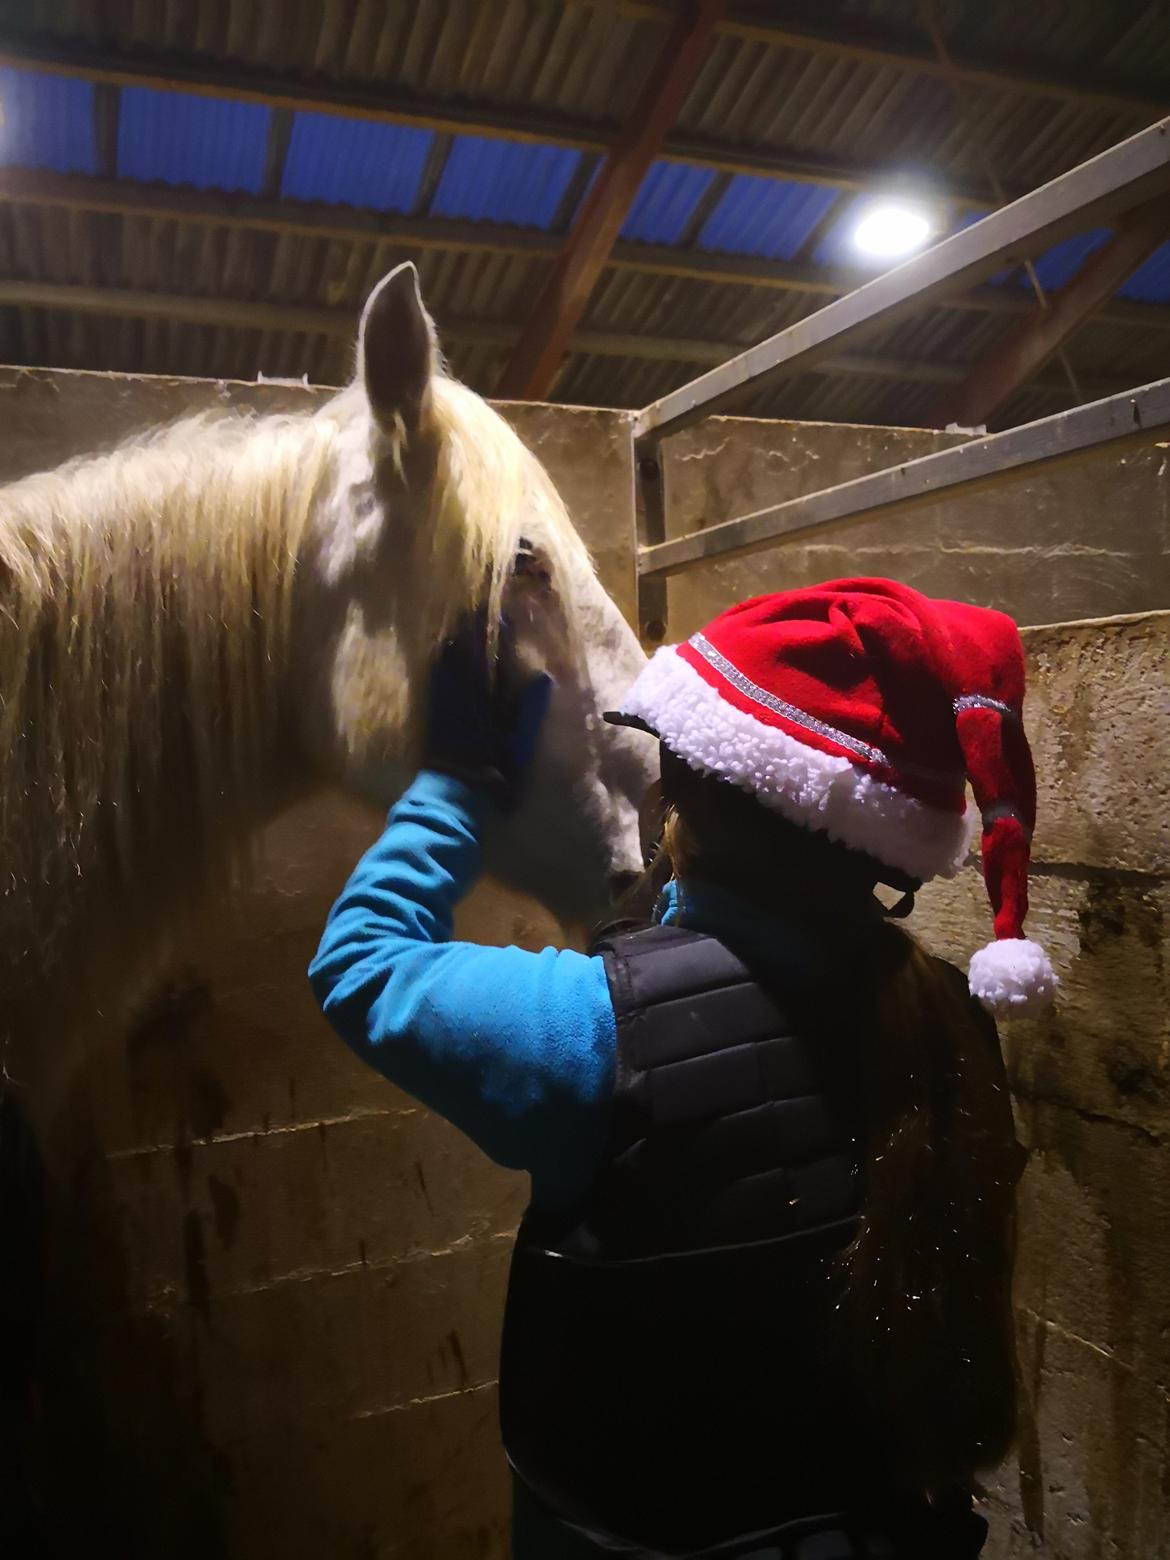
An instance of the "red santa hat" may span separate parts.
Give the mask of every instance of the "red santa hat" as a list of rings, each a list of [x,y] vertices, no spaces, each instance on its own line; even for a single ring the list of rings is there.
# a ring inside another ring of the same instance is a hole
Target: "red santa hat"
[[[996,1012],[1018,1013],[1049,1004],[1058,983],[1043,949],[1023,936],[1031,835],[1035,821],[1035,774],[1022,719],[1025,674],[1022,644],[1014,621],[990,609],[931,599],[895,581],[852,579],[750,599],[724,613],[684,644],[661,648],[631,688],[616,719],[649,729],[691,768],[729,780],[796,823],[818,830],[915,880],[954,875],[966,860],[972,832],[966,813],[966,785],[969,780],[982,818],[982,870],[994,914],[995,941],[974,955],[969,971],[972,992]]]

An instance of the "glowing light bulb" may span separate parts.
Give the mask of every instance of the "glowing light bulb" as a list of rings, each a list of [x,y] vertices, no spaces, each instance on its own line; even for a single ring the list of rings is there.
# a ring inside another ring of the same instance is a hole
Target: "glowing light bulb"
[[[910,253],[924,246],[931,234],[933,225],[927,214],[919,208],[903,204],[883,203],[869,207],[861,217],[853,231],[852,239],[855,247],[865,255],[876,258],[893,258]]]

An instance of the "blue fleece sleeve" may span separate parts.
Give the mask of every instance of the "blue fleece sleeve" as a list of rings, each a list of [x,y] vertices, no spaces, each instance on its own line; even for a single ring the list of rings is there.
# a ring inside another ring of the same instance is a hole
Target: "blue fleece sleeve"
[[[480,836],[492,802],[454,777],[423,771],[392,810],[383,836],[360,861],[330,915],[309,976],[324,1013],[353,1050],[395,1083],[454,1123],[499,1164],[531,1172],[534,1201],[546,1204],[571,1201],[586,1189],[603,1152],[615,1068],[616,1028],[603,962],[572,951],[484,947],[450,940],[455,906],[481,870]]]

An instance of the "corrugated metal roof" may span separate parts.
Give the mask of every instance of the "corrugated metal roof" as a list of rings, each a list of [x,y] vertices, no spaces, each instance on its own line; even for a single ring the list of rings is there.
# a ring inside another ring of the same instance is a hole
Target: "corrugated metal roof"
[[[216,328],[175,321],[65,314],[41,308],[0,308],[0,348],[5,362],[35,366],[92,368],[98,361],[110,372],[174,374],[179,363],[184,374],[195,377],[255,379],[259,371],[271,377],[298,378],[305,373],[313,383],[339,382],[345,373],[341,360],[350,356],[334,338],[313,334]]]
[[[312,112],[298,112],[294,117],[281,183],[281,195],[296,199],[329,202],[386,211],[406,212],[413,206],[434,137],[431,131]]]
[[[674,279],[665,288],[661,277],[623,270],[605,272],[591,298],[584,322],[586,328],[642,336],[665,336],[723,342],[730,347],[747,346],[791,324],[816,309],[825,299],[814,295],[748,287],[728,287],[702,280]]]
[[[572,149],[470,136],[456,136],[453,141],[430,209],[434,215],[485,220],[546,229],[551,225],[582,155]]]
[[[887,327],[868,336],[862,349],[867,354],[897,360],[946,365],[968,365],[979,360],[1004,338],[1007,332],[1018,329],[1019,315],[965,311],[934,307],[917,311],[899,324]]]
[[[124,87],[120,97],[117,146],[117,171],[120,176],[138,180],[260,193],[264,172],[271,110],[264,105],[141,87]]]
[[[445,325],[450,321],[483,320],[520,326],[538,294],[546,273],[547,261],[486,253],[427,251],[419,255],[420,283],[429,308],[435,316],[442,340]]]
[[[1163,330],[1143,330],[1139,321],[1135,325],[1115,323],[1106,316],[1098,315],[1088,321],[1074,339],[1072,354],[1076,365],[1087,373],[1106,374],[1124,384],[1139,385],[1166,377],[1170,370],[1170,332]]]
[[[1145,302],[1165,302],[1170,300],[1170,242],[1157,250],[1119,289],[1119,296]]]
[[[1111,237],[1111,229],[1101,228],[1069,238],[1049,249],[1033,262],[1038,280],[1047,292],[1062,286],[1074,276],[1088,256]],[[1026,273],[1020,270],[1015,277],[1024,285],[1029,285]]]
[[[0,355],[24,361],[216,374],[265,372],[337,379],[349,373],[353,352],[344,336],[316,337],[297,327],[298,307],[356,312],[372,284],[399,259],[414,259],[456,371],[489,390],[507,353],[499,343],[523,321],[550,265],[548,258],[343,234],[267,231],[257,226],[0,204],[0,275],[287,305],[289,329],[266,332],[31,309],[8,311],[0,318]],[[629,111],[668,25],[606,0],[494,0],[490,6],[466,0],[329,0],[280,8],[247,0],[23,1],[5,9],[5,33],[151,60],[251,68],[286,81],[289,97],[329,82],[383,92],[397,100],[448,103],[456,113],[542,111],[546,121],[611,130]],[[1142,112],[1002,88],[966,87],[959,105],[946,82],[877,60],[721,35],[678,121],[678,133],[733,155],[741,148],[874,175],[884,190],[895,175],[987,188],[987,160],[1009,190],[1038,183],[1140,127]],[[814,311],[826,295],[609,268],[590,301],[583,329],[630,338],[630,355],[572,353],[556,391],[558,398],[641,405],[707,367],[712,344],[733,352]],[[939,384],[980,357],[1013,326],[1003,315],[930,308],[866,341],[863,354],[886,359],[881,371],[802,374],[760,393],[763,414],[910,422],[935,405]],[[1115,8],[1064,2],[1021,10],[1018,0],[943,0],[943,27],[953,48],[1001,57],[1026,75],[1029,60],[1092,82],[1103,66],[1157,98],[1170,71],[1170,28],[1155,25],[1159,4],[1118,25]],[[286,198],[413,212],[435,140],[429,131],[307,113],[295,115],[281,189]],[[265,109],[170,92],[134,125],[136,88],[123,93],[120,174],[255,191],[265,166]],[[549,229],[582,183],[577,151],[463,135],[455,137],[433,207],[436,214]],[[811,265],[839,264],[855,201],[830,186],[737,176],[703,225],[701,248]],[[0,98],[9,116],[0,161],[94,173],[94,90],[78,80],[2,72]],[[664,160],[654,165],[624,226],[625,239],[671,246],[687,240],[712,184],[711,170]],[[1093,319],[1067,348],[1079,374],[1144,381],[1164,371],[1170,334],[1145,328],[1138,312],[1131,323]],[[816,22],[845,36],[858,21],[921,49],[916,0],[824,0]],[[1170,245],[1120,289],[1127,298],[1170,304]],[[1084,235],[1040,260],[1045,286],[1060,286],[1100,235]],[[1000,420],[1063,403],[1054,370],[1003,408]]]
[[[429,0],[411,5],[374,0],[322,0],[316,5],[280,6],[249,0],[104,0],[100,6],[49,0],[24,0],[7,8],[6,33],[144,55],[175,53],[304,79],[387,86],[422,97],[510,106],[526,105],[607,126],[623,121],[668,30],[670,16],[640,17],[610,0],[564,4],[562,0]],[[918,159],[924,146],[939,171],[983,183],[988,156],[1006,187],[1029,188],[1139,128],[1151,117],[1142,110],[966,83],[959,104],[946,81],[876,57],[845,56],[819,48],[721,34],[679,117],[682,131],[723,143],[856,160],[882,170]],[[1021,8],[1017,0],[952,1],[943,7],[943,30],[952,48],[1005,60],[1008,72],[1061,71],[1091,83],[1103,68],[1158,101],[1170,67],[1170,33],[1161,3],[1135,7],[1095,6],[1080,0]],[[914,7],[905,0],[827,4],[821,1],[813,25],[846,37],[855,24],[877,25],[894,46],[920,53],[924,37]],[[772,8],[757,6],[762,26]]]
[[[1111,229],[1099,228],[1069,238],[1052,247],[1033,260],[1034,268],[1042,286],[1047,291],[1055,290],[1072,278],[1088,256],[1111,237]],[[993,285],[1001,285],[1007,282],[1030,288],[1031,284],[1026,268],[1022,266],[1008,266],[989,279]],[[969,226],[981,219],[977,214],[967,214],[956,225],[956,231]],[[1169,287],[1163,297],[1170,297]]]
[[[4,67],[0,69],[0,164],[49,169],[61,173],[96,173],[97,155],[94,125],[94,87],[92,82],[39,72]]]
[[[1152,116],[1138,108],[1130,112],[1082,101],[1063,103],[1056,97],[966,83],[959,102],[946,81],[873,58],[845,56],[816,48],[720,36],[680,115],[679,126],[696,135],[789,154],[798,151],[831,160],[847,156],[879,175],[920,164],[924,153],[938,173],[986,188],[989,162],[1006,188],[1029,189],[1142,127]],[[1021,70],[1016,41],[1020,20],[1012,0],[986,0],[980,9],[988,23],[992,57],[1004,57],[1004,38],[1011,40],[1011,70]],[[909,53],[921,51],[923,35],[916,21],[904,16],[898,30]],[[1060,32],[1059,22],[1073,6],[1033,7],[1030,16],[1043,11],[1052,36]],[[829,23],[847,37],[856,6]],[[1041,70],[1051,70],[1047,37],[1034,56]],[[1079,73],[1091,81],[1100,66],[1089,51]],[[1130,68],[1145,69],[1139,54]],[[1151,95],[1162,96],[1164,83]]]
[[[641,406],[649,403],[704,371],[708,365],[701,363],[691,364],[645,358],[623,360],[578,351],[571,353],[557,382],[557,399],[571,404]],[[616,402],[605,398],[616,379],[620,397]]]
[[[815,185],[774,180],[748,175],[734,176],[698,238],[698,247],[791,261],[803,243],[838,199],[837,191]]]
[[[1170,34],[1165,26],[1165,9],[1157,0],[1120,7],[1079,4],[1013,6],[1010,0],[992,0],[974,7],[959,0],[946,0],[942,8],[944,31],[953,52],[997,56],[1005,45],[1004,21],[1011,21],[1011,32],[1006,35],[1015,57],[1050,62],[1051,66],[1128,67],[1154,82],[1170,65]],[[851,0],[849,11],[896,24],[911,34],[914,27],[914,8],[902,0]]]
[[[700,200],[715,178],[714,170],[657,160],[650,168],[621,229],[621,238],[657,244],[675,244],[683,234]]]

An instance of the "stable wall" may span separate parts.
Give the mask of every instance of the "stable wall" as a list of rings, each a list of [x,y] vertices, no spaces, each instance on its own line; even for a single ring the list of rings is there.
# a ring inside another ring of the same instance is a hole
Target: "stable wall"
[[[85,1553],[127,1560],[206,1560],[209,1555],[356,1560],[379,1556],[495,1560],[507,1553],[509,1487],[496,1426],[495,1382],[499,1326],[511,1238],[526,1201],[526,1178],[497,1170],[464,1140],[355,1060],[320,1018],[304,975],[327,911],[353,863],[378,833],[381,817],[333,794],[292,810],[263,839],[263,867],[252,889],[111,1033],[96,1018],[84,1070],[67,1105],[76,1156],[52,1198],[50,1310],[42,1352],[45,1366],[43,1476],[54,1506]],[[250,385],[0,369],[0,482],[104,446],[146,426],[213,405],[287,411],[318,403],[329,393],[286,385]],[[522,405],[503,409],[552,473],[615,598],[633,616],[632,458],[625,414]],[[543,946],[559,932],[533,903],[484,885],[469,898],[457,930],[473,940]]]
[[[93,1556],[239,1556],[498,1560],[506,1553],[507,1485],[495,1424],[496,1344],[510,1236],[524,1204],[525,1181],[492,1168],[451,1130],[358,1064],[320,1021],[302,974],[333,895],[380,820],[339,797],[321,797],[289,814],[266,836],[265,867],[250,894],[109,1038],[96,1026],[88,1072],[77,1082],[77,1164],[55,1195],[51,1313],[46,1341],[47,1482]],[[994,1559],[1137,1560],[1165,1551],[1169,1208],[1166,966],[1168,618],[1029,631],[1030,713],[1042,785],[1033,931],[1049,943],[1067,987],[1053,1018],[1005,1031],[1024,1135],[1033,1151],[1023,1190],[1019,1303],[1028,1393],[1020,1455],[996,1485]],[[305,403],[304,389],[0,370],[2,480],[195,407],[223,401],[265,408]],[[688,436],[692,510],[718,518],[932,448],[943,436],[902,431],[723,422]],[[615,594],[632,609],[630,455],[625,414],[523,406],[504,410],[553,471]],[[949,528],[947,547],[864,553],[843,554],[808,575],[890,570],[938,592],[1003,603],[1026,619],[1060,616],[1046,595],[1030,610],[1022,590],[1060,579],[1063,602],[1139,590],[1160,561],[1086,574],[1081,555],[1052,545],[1050,567],[1022,563],[1005,508],[1001,564]],[[738,595],[793,578],[796,562],[781,551],[677,583],[671,635],[687,633]],[[977,880],[972,873],[923,895],[915,921],[934,946],[963,960],[989,930]],[[555,932],[532,904],[485,888],[470,901],[460,930],[477,939],[538,945]],[[1165,524],[1152,463],[1127,501],[1141,533]],[[1073,474],[1065,473],[1068,525],[1087,528]]]
[[[1020,1134],[1031,1155],[1021,1189],[1017,1309],[1024,1393],[1017,1454],[1001,1472],[989,1503],[999,1522],[988,1560],[1021,1560],[1038,1552],[1055,1560],[1149,1560],[1170,1550],[1170,613],[1025,631],[1031,682],[1028,719],[1040,782],[1030,932],[1046,945],[1064,984],[1055,1010],[1042,1020],[1010,1022],[1003,1030]],[[971,868],[953,882],[929,887],[912,922],[933,948],[961,963],[987,936],[989,914],[979,875]]]
[[[829,526],[819,535],[738,560],[712,564],[669,581],[668,637],[674,640],[723,606],[748,595],[853,575],[891,576],[930,594],[997,606],[1023,624],[1069,621],[1170,607],[1170,478],[1167,474],[1168,443],[1155,441],[1138,450],[1099,455],[966,497],[957,496],[904,513]],[[668,539],[964,442],[961,437],[924,430],[715,418],[671,438],[663,447]]]

